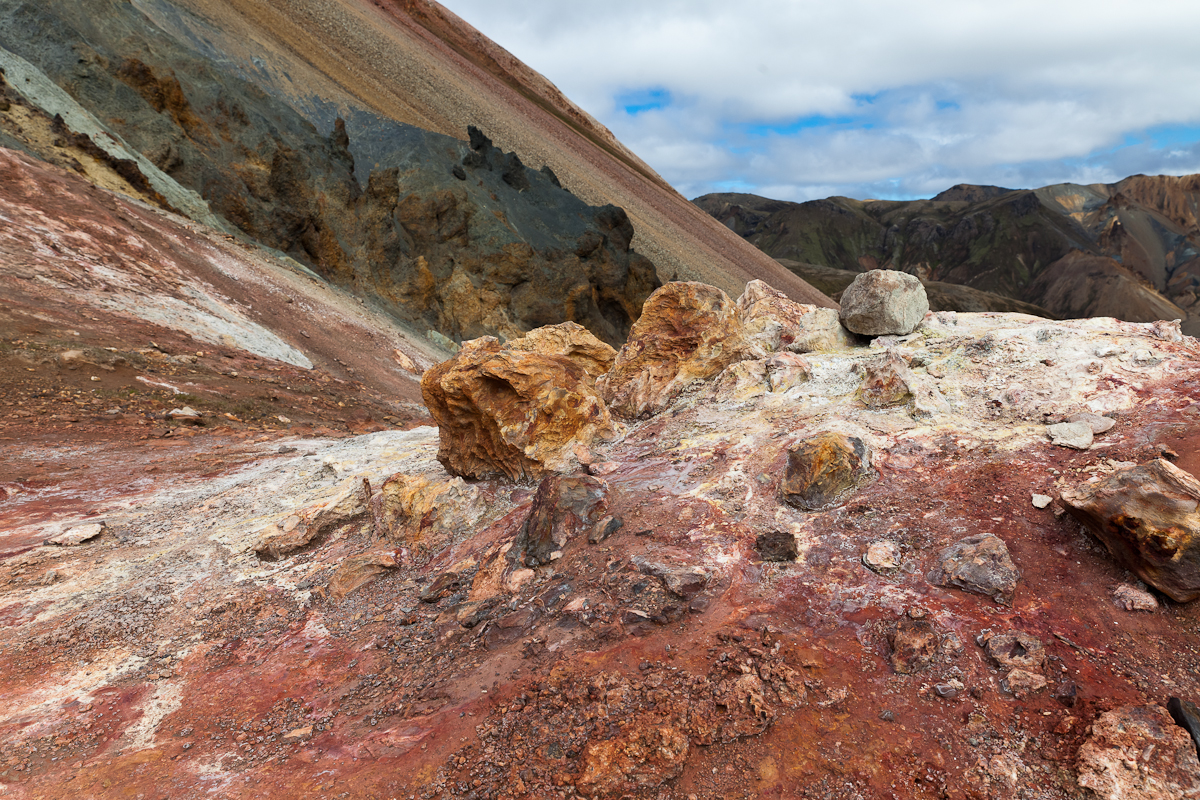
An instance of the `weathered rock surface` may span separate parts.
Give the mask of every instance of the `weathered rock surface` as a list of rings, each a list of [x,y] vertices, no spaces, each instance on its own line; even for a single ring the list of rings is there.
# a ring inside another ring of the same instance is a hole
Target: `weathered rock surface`
[[[759,555],[764,561],[775,562],[784,562],[797,560],[798,548],[794,534],[786,531],[770,531],[757,535],[755,543],[755,547]]]
[[[1197,758],[1196,747],[1186,731],[1175,724],[1166,710],[1156,705],[1122,707],[1102,714],[1093,722],[1087,739],[1079,749],[1077,764],[1079,785],[1099,800],[1178,800],[1200,794],[1200,762]]]
[[[1045,648],[1041,641],[1029,634],[1022,632],[1008,632],[991,636],[984,646],[990,660],[997,666],[1005,670],[1020,669],[1033,672],[1042,672],[1046,657]]]
[[[842,295],[839,318],[844,326],[852,332],[869,336],[890,335],[906,335],[914,331],[929,311],[929,303],[924,287],[916,277],[893,270],[871,270],[858,276]]]
[[[598,378],[610,370],[616,357],[616,350],[599,340],[584,327],[573,322],[567,322],[556,325],[549,325],[535,329],[507,343],[511,349],[546,354],[561,355],[580,365],[593,380]]]
[[[935,568],[929,577],[932,583],[991,597],[999,604],[1011,606],[1013,601],[1020,574],[1011,557],[1004,541],[992,534],[980,534],[963,539],[941,551]]]
[[[1113,600],[1117,606],[1127,611],[1155,611],[1160,607],[1157,598],[1151,593],[1142,588],[1128,584],[1118,584],[1113,591]]]
[[[102,523],[89,523],[72,527],[64,532],[46,539],[45,543],[49,545],[64,546],[77,546],[94,540],[104,532],[106,526]]]
[[[626,344],[621,348],[610,372],[598,381],[600,391],[612,412],[626,418],[636,419],[663,411],[692,381],[711,379],[731,364],[747,356],[735,303],[721,289],[693,282],[671,282],[659,289],[647,300]]]
[[[539,352],[503,345],[490,336],[465,343],[459,355],[428,370],[422,379],[422,395],[439,428],[442,443],[439,458],[449,472],[466,477],[481,478],[503,474],[515,480],[538,478],[549,472],[569,472],[578,467],[581,457],[590,461],[590,448],[595,441],[616,436],[616,429],[587,369],[576,360],[556,352]]]
[[[890,639],[892,649],[891,658],[892,667],[897,673],[910,674],[926,669],[931,665],[938,652],[939,637],[929,620],[904,618],[899,621],[895,630]]]
[[[341,599],[350,593],[373,580],[386,571],[397,567],[395,556],[388,552],[373,552],[350,557],[344,560],[334,573],[329,582],[329,589],[332,596],[337,599]]]
[[[1119,469],[1097,483],[1086,483],[1062,492],[1062,500],[1068,511],[1105,545],[1113,557],[1149,584],[1179,602],[1187,602],[1200,597],[1200,480],[1160,457],[1139,466]]]
[[[877,571],[885,571],[897,569],[900,565],[901,550],[896,543],[889,540],[882,540],[870,543],[863,557],[863,563],[870,568]]]
[[[596,525],[607,507],[608,486],[604,480],[586,475],[561,476],[552,474],[543,479],[536,492],[529,515],[516,540],[515,547],[529,567],[545,564],[561,556],[563,550],[572,538]]]
[[[826,431],[804,440],[788,450],[786,470],[780,489],[782,499],[791,505],[805,511],[815,511],[844,502],[845,498],[872,476],[869,447],[861,438],[834,431]]]
[[[396,474],[388,478],[370,500],[377,536],[404,548],[409,558],[416,563],[424,563],[429,557],[462,538],[472,529],[487,522],[494,512],[505,507],[502,503],[489,502],[478,487],[467,483],[460,477]]]
[[[743,336],[754,357],[760,357],[781,349],[798,353],[836,350],[853,346],[854,338],[839,322],[837,312],[833,309],[794,302],[784,294],[759,279],[748,282],[745,291],[737,300],[738,316],[743,328]]]
[[[1043,674],[1020,668],[1010,670],[1001,683],[1002,688],[1018,699],[1023,699],[1029,695],[1042,691],[1048,686],[1048,682]]]
[[[1190,701],[1176,697],[1171,697],[1167,704],[1167,709],[1175,723],[1188,732],[1196,746],[1198,755],[1200,757],[1200,708]]]
[[[1047,433],[1053,443],[1059,446],[1080,450],[1087,450],[1093,445],[1094,435],[1092,425],[1086,422],[1068,422],[1054,424],[1047,427]]]
[[[367,513],[369,499],[362,483],[352,479],[345,484],[337,495],[328,501],[306,509],[281,521],[278,525],[272,524],[261,534],[251,548],[261,559],[278,560],[314,543],[318,543],[335,528],[360,519]]]

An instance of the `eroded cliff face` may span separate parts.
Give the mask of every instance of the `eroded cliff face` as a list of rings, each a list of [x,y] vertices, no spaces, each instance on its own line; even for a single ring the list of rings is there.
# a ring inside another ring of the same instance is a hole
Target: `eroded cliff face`
[[[1022,315],[930,313],[910,336],[867,339],[814,334],[826,317],[755,284],[721,331],[697,332],[698,347],[741,354],[677,388],[672,351],[645,344],[665,320],[627,345],[663,358],[608,380],[659,382],[663,404],[588,442],[562,470],[533,480],[465,480],[445,472],[438,450],[461,445],[452,432],[423,427],[350,437],[274,432],[231,449],[222,428],[125,449],[182,465],[155,482],[127,483],[128,462],[90,463],[82,476],[70,430],[51,431],[38,449],[0,440],[7,462],[24,472],[54,466],[49,482],[6,481],[0,613],[8,626],[0,650],[0,784],[13,796],[170,794],[284,798],[302,793],[431,797],[996,797],[1079,798],[1112,785],[1167,799],[1198,785],[1200,766],[1157,704],[1200,693],[1193,666],[1200,609],[1149,593],[1053,500],[1060,492],[1167,453],[1181,470],[1200,471],[1192,422],[1200,412],[1200,350],[1172,326],[1097,320],[1057,322]],[[507,344],[515,356],[564,348],[558,369],[594,375],[601,360],[574,361],[571,330]],[[792,503],[807,475],[835,476],[847,472],[817,503]],[[1055,432],[1085,419],[1091,443],[1056,444]],[[75,495],[86,485],[103,486],[82,516]],[[688,284],[659,296],[701,295]]]
[[[1019,191],[998,187],[956,186],[929,200],[902,202],[868,201],[834,198],[800,204],[772,201],[750,195],[716,194],[696,199],[698,205],[768,254],[791,263],[790,268],[833,295],[845,285],[844,279],[821,268],[858,272],[883,266],[915,274],[924,280],[971,287],[1042,308],[1048,315],[1069,318],[1110,315],[1132,321],[1183,319],[1187,331],[1196,333],[1197,259],[1200,254],[1200,224],[1197,220],[1199,178],[1137,175],[1113,184],[1084,186],[1066,184]],[[972,298],[950,297],[946,302],[970,302]],[[1009,310],[1000,299],[991,310]]]
[[[2,11],[0,64],[8,73],[0,122],[5,144],[74,170],[108,188],[123,191],[288,254],[330,280],[373,300],[402,320],[460,341],[487,334],[512,337],[545,324],[576,321],[610,344],[620,344],[647,295],[659,285],[653,263],[630,248],[635,232],[625,212],[614,206],[592,207],[562,188],[553,172],[528,170],[514,153],[502,153],[477,131],[469,143],[363,113],[333,118],[321,132],[289,104],[264,92],[213,53],[198,53],[157,25],[135,5],[106,1],[91,6],[13,3]]]

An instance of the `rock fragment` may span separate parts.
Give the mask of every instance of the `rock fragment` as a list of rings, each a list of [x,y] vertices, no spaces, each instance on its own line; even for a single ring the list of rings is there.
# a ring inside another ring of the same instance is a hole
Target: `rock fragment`
[[[862,439],[839,432],[825,431],[801,442],[789,449],[786,471],[780,489],[782,499],[794,507],[807,511],[814,511],[840,504],[850,494],[872,476],[868,446]]]
[[[1053,444],[1064,447],[1080,450],[1087,450],[1092,446],[1094,438],[1092,427],[1088,423],[1082,422],[1066,422],[1047,426],[1047,432]]]
[[[1145,582],[1179,602],[1189,602],[1200,595],[1200,481],[1162,458],[1137,466],[1118,469],[1098,483],[1085,483],[1062,493],[1062,500],[1068,511],[1102,542],[1113,556]]]
[[[635,556],[630,560],[642,573],[658,578],[668,590],[679,597],[687,599],[703,591],[706,587],[710,578],[709,573],[701,567],[689,565],[668,564],[652,561],[640,556]]]
[[[1079,785],[1089,792],[1089,796],[1105,800],[1176,800],[1200,795],[1200,767],[1195,744],[1184,729],[1176,725],[1166,710],[1159,706],[1126,706],[1101,714],[1093,723],[1087,739],[1079,750],[1076,763]]]
[[[1002,681],[1002,688],[1012,694],[1019,700],[1031,694],[1044,690],[1048,684],[1047,680],[1043,675],[1023,669],[1018,668],[1010,671]]]
[[[588,536],[588,540],[590,544],[599,544],[618,531],[623,527],[623,520],[618,517],[608,515],[599,520],[593,527]]]
[[[751,280],[737,302],[738,316],[743,329],[743,338],[754,358],[760,358],[777,350],[804,353],[844,349],[853,345],[853,338],[840,323],[835,310],[795,302],[761,280]]]
[[[1053,499],[1051,496],[1040,494],[1033,494],[1031,497],[1032,506],[1038,509],[1044,509],[1049,506]]]
[[[1069,415],[1066,420],[1067,423],[1080,423],[1088,425],[1092,432],[1097,435],[1106,432],[1115,426],[1115,421],[1111,418],[1087,412],[1080,412]]]
[[[569,472],[578,467],[582,455],[588,459],[593,441],[615,437],[616,429],[593,381],[595,355],[604,345],[596,339],[586,357],[578,342],[591,334],[575,332],[565,338],[556,334],[538,334],[531,340],[501,345],[493,336],[465,342],[454,358],[429,369],[422,379],[422,396],[440,430],[439,461],[453,474],[476,479],[502,474],[514,480],[538,478],[552,472]]]
[[[1159,607],[1159,603],[1152,593],[1133,585],[1124,583],[1118,585],[1113,592],[1114,604],[1126,611],[1156,611]]]
[[[59,546],[77,546],[94,539],[102,534],[105,529],[105,523],[90,523],[73,527],[60,534],[45,540],[45,544]]]
[[[397,563],[393,554],[386,552],[374,552],[350,557],[344,560],[331,577],[329,583],[329,589],[334,598],[340,599],[388,570],[396,567]]]
[[[839,319],[847,329],[855,333],[868,336],[891,335],[906,335],[914,331],[929,311],[928,297],[922,283],[913,276],[893,270],[871,270],[857,276],[842,294]]]
[[[529,515],[516,540],[516,547],[523,556],[525,564],[532,567],[548,563],[559,553],[573,537],[597,524],[607,505],[608,485],[603,479],[581,474],[572,476],[551,475],[543,479],[535,495]]]
[[[990,660],[997,666],[1006,670],[1019,669],[1040,673],[1044,666],[1046,655],[1043,643],[1031,634],[1014,631],[991,636],[984,646]]]
[[[933,661],[938,651],[939,637],[928,620],[904,618],[898,622],[895,632],[889,637],[892,649],[891,664],[896,672],[902,674],[911,674],[927,668]]]
[[[671,282],[658,289],[647,299],[640,318],[634,323],[626,343],[618,353],[612,369],[597,382],[600,393],[614,414],[631,419],[649,416],[664,410],[691,382],[714,377],[731,364],[745,357],[742,328],[734,302],[718,288],[695,282]]]
[[[991,597],[999,604],[1011,606],[1020,575],[1004,542],[993,534],[981,534],[965,538],[942,550],[938,557],[937,566],[930,576],[930,583],[954,588]]]
[[[864,564],[870,569],[881,572],[894,570],[899,568],[901,555],[899,546],[894,542],[887,539],[870,543],[863,557]]]
[[[868,408],[880,408],[907,403],[913,396],[912,385],[915,377],[904,360],[893,349],[866,362],[863,366],[863,380],[859,390],[859,397]]]
[[[530,352],[561,355],[580,365],[593,380],[607,373],[611,368],[616,356],[616,350],[590,333],[586,328],[574,322],[565,322],[560,324],[545,326],[530,331],[522,337],[507,343],[511,349]]]
[[[368,508],[362,483],[356,478],[346,483],[336,495],[327,502],[310,507],[284,520],[281,526],[270,526],[251,547],[260,558],[267,560],[276,560],[292,554],[311,544],[319,542],[329,533],[342,525],[356,521],[367,513]]]
[[[787,531],[770,531],[757,535],[755,545],[761,559],[768,562],[782,562],[795,561],[799,553],[796,538],[793,534]]]

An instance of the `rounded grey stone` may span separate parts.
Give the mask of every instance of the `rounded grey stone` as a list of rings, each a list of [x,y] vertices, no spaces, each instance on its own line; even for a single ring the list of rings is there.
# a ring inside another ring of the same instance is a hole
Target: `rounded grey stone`
[[[928,298],[924,287],[916,277],[893,270],[872,270],[858,275],[842,295],[839,317],[843,325],[852,332],[869,336],[892,335],[906,335],[915,330],[929,310]]]

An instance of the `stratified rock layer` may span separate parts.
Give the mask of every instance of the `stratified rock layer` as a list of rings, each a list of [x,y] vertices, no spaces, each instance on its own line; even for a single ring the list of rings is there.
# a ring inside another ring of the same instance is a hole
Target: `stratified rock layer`
[[[422,380],[422,394],[442,436],[438,458],[450,473],[475,479],[503,474],[515,480],[541,477],[549,472],[567,472],[577,467],[581,457],[588,458],[590,445],[598,438],[610,438],[617,432],[586,368],[571,357],[554,352],[538,352],[502,345],[491,336],[467,342],[456,357],[428,370]]]
[[[1181,603],[1200,598],[1200,483],[1196,478],[1163,459],[1156,459],[1143,465],[1118,470],[1106,479],[1096,483],[1085,483],[1062,493],[1062,499],[1070,513],[1082,522],[1107,548],[1112,555],[1146,582]]]

